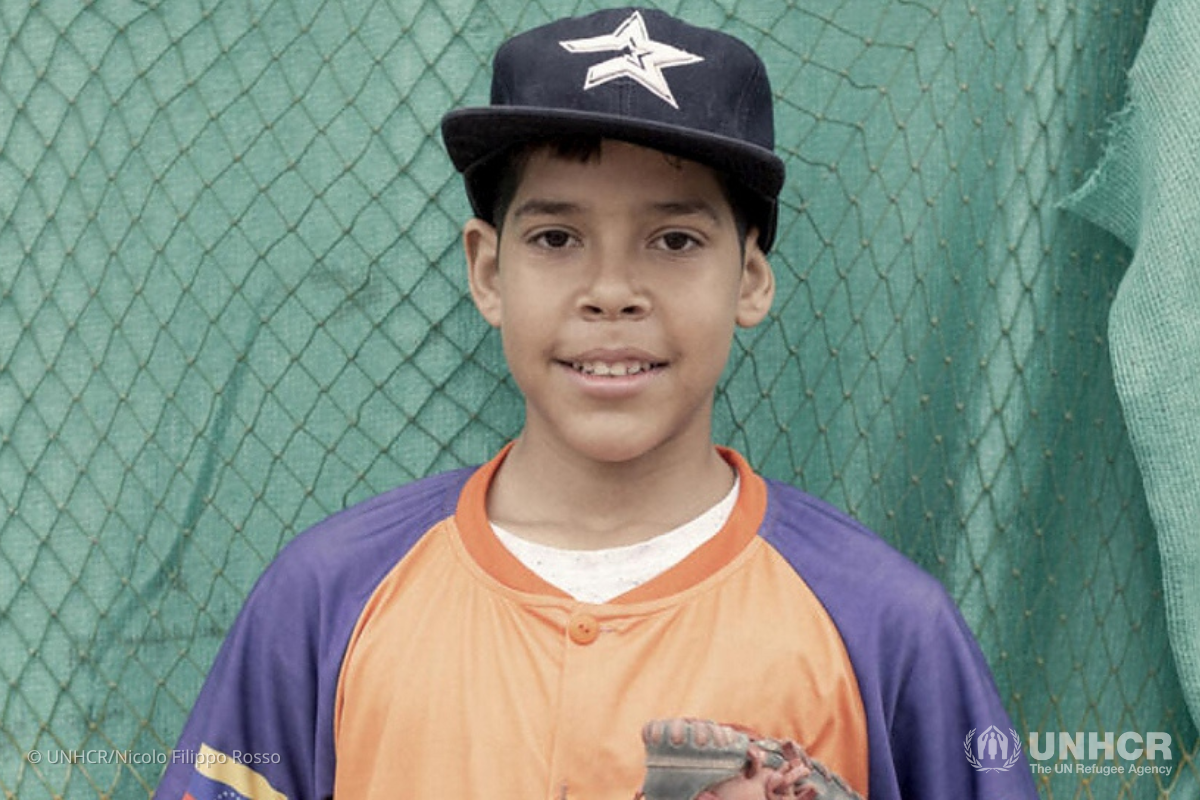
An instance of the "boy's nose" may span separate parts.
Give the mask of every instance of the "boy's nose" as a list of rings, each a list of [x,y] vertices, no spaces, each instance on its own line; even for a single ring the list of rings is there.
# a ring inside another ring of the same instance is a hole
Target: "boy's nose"
[[[649,295],[636,279],[633,267],[626,259],[605,259],[595,265],[590,273],[591,279],[580,296],[580,308],[586,317],[596,319],[640,319],[648,314],[652,306]]]

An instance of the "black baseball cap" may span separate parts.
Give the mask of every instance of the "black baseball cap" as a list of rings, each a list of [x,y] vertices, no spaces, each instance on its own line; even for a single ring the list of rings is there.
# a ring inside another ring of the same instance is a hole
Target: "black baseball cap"
[[[768,252],[775,236],[778,196],[786,175],[783,162],[774,152],[773,97],[764,63],[743,41],[719,31],[697,27],[654,9],[606,9],[584,17],[562,19],[517,35],[502,44],[494,56],[490,106],[453,110],[442,119],[442,134],[453,164],[463,175],[474,214],[492,223],[496,159],[520,144],[559,136],[594,135],[646,146],[703,164],[722,173],[746,195],[748,221],[759,229],[759,245]]]

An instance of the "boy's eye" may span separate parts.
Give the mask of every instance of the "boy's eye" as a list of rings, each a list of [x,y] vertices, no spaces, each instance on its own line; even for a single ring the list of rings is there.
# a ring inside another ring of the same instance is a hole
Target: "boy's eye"
[[[536,234],[532,240],[535,244],[551,249],[560,249],[570,246],[573,242],[575,237],[567,231],[554,229]]]
[[[656,242],[657,246],[662,249],[673,252],[681,252],[689,250],[700,245],[699,239],[691,234],[681,231],[670,231],[659,236]]]

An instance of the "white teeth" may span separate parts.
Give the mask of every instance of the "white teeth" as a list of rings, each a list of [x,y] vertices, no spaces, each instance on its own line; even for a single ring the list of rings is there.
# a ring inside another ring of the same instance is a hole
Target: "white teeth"
[[[599,361],[595,362],[573,362],[571,365],[573,369],[584,374],[605,377],[621,377],[628,376],[651,370],[653,366],[650,362],[640,362],[632,361],[611,363]]]

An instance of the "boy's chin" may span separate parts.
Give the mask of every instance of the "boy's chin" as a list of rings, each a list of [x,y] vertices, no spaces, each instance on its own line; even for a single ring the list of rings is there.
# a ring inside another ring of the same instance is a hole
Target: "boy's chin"
[[[586,460],[606,465],[616,465],[634,462],[651,452],[656,448],[648,446],[642,447],[632,443],[605,442],[587,445],[576,449],[577,454]]]
[[[579,458],[602,465],[615,465],[631,463],[670,449],[677,439],[669,433],[647,426],[641,429],[637,426],[614,426],[597,423],[583,426],[578,430],[566,432],[562,444]]]

